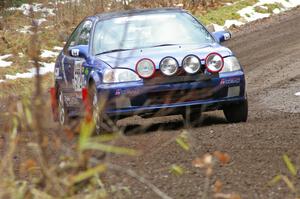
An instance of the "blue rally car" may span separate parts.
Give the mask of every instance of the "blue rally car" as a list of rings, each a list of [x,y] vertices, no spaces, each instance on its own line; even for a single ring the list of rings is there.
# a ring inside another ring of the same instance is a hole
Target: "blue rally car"
[[[195,120],[200,117],[201,112],[213,110],[223,110],[226,118],[230,122],[246,122],[248,114],[248,107],[244,72],[239,62],[231,50],[219,44],[231,38],[231,33],[223,31],[211,33],[195,18],[185,10],[174,8],[153,9],[138,10],[101,14],[88,17],[81,22],[72,34],[57,59],[55,69],[55,86],[51,89],[54,118],[62,124],[66,124],[70,118],[80,116],[86,109],[95,120],[97,132],[105,129],[112,125],[117,118],[134,115],[148,116],[153,114],[160,115],[181,114],[190,121]]]

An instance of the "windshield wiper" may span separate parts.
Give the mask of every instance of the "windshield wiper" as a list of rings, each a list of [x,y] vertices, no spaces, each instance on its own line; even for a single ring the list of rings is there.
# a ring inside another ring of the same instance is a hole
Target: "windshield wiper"
[[[109,53],[118,52],[131,50],[133,49],[114,49],[112,50],[106,51],[99,53],[95,54],[97,55],[95,56]]]
[[[161,44],[159,45],[149,46],[149,48],[154,47],[154,48],[157,47],[172,46],[181,45],[179,44]]]

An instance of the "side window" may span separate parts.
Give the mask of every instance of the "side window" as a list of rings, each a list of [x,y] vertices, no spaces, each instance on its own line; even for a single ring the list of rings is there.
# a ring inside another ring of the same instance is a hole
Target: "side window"
[[[69,48],[74,46],[81,45],[88,45],[90,36],[90,32],[92,28],[92,22],[88,20],[83,22],[82,22],[71,35],[69,40],[68,40],[67,44],[65,48],[65,51],[67,51]]]
[[[86,21],[83,25],[83,26],[79,34],[79,35],[76,45],[87,45],[89,44],[90,34],[92,27],[92,22],[90,21]]]
[[[72,47],[76,45],[76,41],[78,38],[80,31],[81,33],[82,26],[85,24],[83,23],[81,24],[80,24],[77,28],[72,34],[68,42],[67,48]]]

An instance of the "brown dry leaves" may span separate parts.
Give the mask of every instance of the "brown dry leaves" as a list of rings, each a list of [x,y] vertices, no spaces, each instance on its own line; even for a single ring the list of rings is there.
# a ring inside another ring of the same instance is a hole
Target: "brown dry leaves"
[[[227,164],[231,161],[231,158],[229,154],[224,152],[219,151],[215,151],[213,154],[207,153],[200,157],[195,158],[192,162],[192,165],[197,168],[204,169],[205,169],[205,174],[208,179],[212,176],[213,172],[213,169],[216,164],[219,163],[223,166]],[[225,199],[241,199],[240,195],[235,193],[222,193],[222,191],[223,183],[218,179],[217,179],[214,184],[213,188],[214,198]]]

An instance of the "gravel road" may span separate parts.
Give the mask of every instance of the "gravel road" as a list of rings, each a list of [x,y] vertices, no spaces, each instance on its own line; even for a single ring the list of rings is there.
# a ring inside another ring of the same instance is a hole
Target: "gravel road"
[[[193,199],[200,198],[203,190],[205,176],[202,170],[192,167],[192,160],[206,153],[211,153],[217,150],[227,152],[232,157],[229,165],[216,167],[211,181],[211,185],[219,178],[223,183],[223,188],[225,193],[236,192],[246,199],[269,198],[276,199],[295,198],[283,182],[271,188],[267,184],[277,174],[289,174],[282,160],[282,154],[288,154],[295,164],[300,166],[300,97],[294,94],[300,91],[300,7],[291,11],[246,25],[233,33],[233,39],[225,44],[234,51],[244,67],[246,72],[249,103],[249,119],[247,123],[233,124],[227,123],[221,111],[203,114],[203,124],[194,128],[186,129],[183,124],[181,116],[175,116],[146,119],[135,117],[119,123],[133,122],[140,124],[144,127],[149,126],[146,131],[141,130],[136,133],[129,133],[115,144],[136,149],[143,153],[139,157],[117,156],[108,156],[107,159],[111,162],[133,170],[173,198]],[[128,198],[139,198],[153,199],[158,197],[149,187],[134,179],[121,173],[109,171],[104,180],[120,186],[129,187],[132,193]],[[173,138],[186,131],[191,147],[191,151],[185,151],[177,145]],[[185,173],[179,176],[170,173],[169,169],[172,164],[183,166]],[[14,156],[17,160],[29,154],[19,146],[20,152]],[[293,179],[300,192],[300,172]],[[5,121],[0,119],[0,123],[5,124]]]

